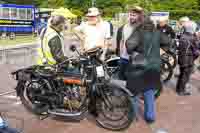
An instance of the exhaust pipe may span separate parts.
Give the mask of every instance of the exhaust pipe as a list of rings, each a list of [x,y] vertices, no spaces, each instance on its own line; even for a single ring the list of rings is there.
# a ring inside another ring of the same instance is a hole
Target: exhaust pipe
[[[67,112],[55,111],[49,110],[48,113],[54,115],[66,117],[78,117],[82,115],[83,113],[84,112],[79,112],[75,113]]]

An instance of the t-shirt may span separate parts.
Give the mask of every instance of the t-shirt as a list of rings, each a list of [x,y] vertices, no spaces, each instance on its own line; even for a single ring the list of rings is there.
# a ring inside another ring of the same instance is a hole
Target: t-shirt
[[[128,24],[124,25],[122,32],[122,40],[120,46],[120,58],[121,56],[124,60],[125,59],[129,60],[129,54],[127,53],[127,49],[125,43],[128,38],[129,38],[132,33],[134,26],[129,25],[131,24]]]
[[[96,25],[90,25],[86,22],[83,23],[79,26],[75,28],[75,30],[81,32],[85,35],[84,46],[85,50],[88,50],[96,47],[97,46],[104,46],[105,42],[105,40],[111,38],[110,31],[110,27],[109,23],[105,21],[102,21],[100,22]]]

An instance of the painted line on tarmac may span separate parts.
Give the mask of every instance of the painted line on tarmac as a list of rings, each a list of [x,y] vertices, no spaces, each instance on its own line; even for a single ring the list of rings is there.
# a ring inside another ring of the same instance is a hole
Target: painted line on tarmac
[[[14,106],[18,106],[22,104],[22,103],[19,98],[12,96],[6,96],[8,97],[4,97],[3,100],[8,100],[6,101],[8,102],[3,105],[8,105],[11,106],[9,105]]]
[[[6,96],[2,96],[2,98],[12,100],[20,100],[18,99],[20,98],[15,95],[4,95]]]
[[[6,100],[11,100],[10,103],[11,101],[11,105],[16,106],[21,105],[22,104],[20,100],[20,98],[19,98],[15,95],[5,95],[1,97]],[[14,100],[14,101],[13,102],[13,100]]]
[[[3,98],[14,99],[18,99],[17,96],[13,95],[6,95],[4,96],[3,97]]]
[[[15,89],[14,91],[4,92],[5,93],[0,93],[0,96],[3,96],[11,94],[16,92]],[[0,89],[1,89],[1,88],[0,87]]]

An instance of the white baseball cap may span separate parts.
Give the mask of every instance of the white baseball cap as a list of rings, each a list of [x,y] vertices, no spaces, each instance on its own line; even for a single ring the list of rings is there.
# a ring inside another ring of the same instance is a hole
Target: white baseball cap
[[[85,15],[88,17],[92,16],[96,16],[100,15],[99,9],[95,7],[90,8],[88,9],[88,13]]]
[[[191,20],[186,16],[181,18],[180,19],[181,22],[187,22]]]

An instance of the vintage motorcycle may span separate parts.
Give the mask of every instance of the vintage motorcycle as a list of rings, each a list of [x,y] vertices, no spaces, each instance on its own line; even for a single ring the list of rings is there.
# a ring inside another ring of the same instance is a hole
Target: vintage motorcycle
[[[111,130],[122,130],[128,128],[132,122],[135,118],[135,113],[133,107],[131,103],[131,97],[134,96],[131,92],[124,87],[119,85],[112,81],[107,72],[107,65],[99,60],[102,50],[98,48],[86,52],[83,54],[79,54],[79,56],[75,58],[70,58],[63,62],[59,64],[52,66],[45,65],[41,66],[36,65],[23,69],[18,70],[11,73],[17,81],[16,91],[26,109],[39,116],[47,116],[52,115],[73,118],[75,119],[86,116],[87,112],[93,112],[95,109],[95,118],[97,123],[102,127]],[[69,63],[70,64],[79,68],[79,72],[73,72],[65,69],[66,63],[68,67]],[[78,52],[74,46],[70,49]]]

